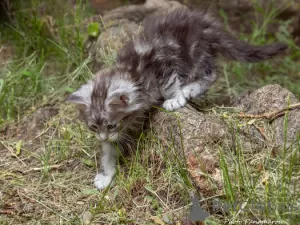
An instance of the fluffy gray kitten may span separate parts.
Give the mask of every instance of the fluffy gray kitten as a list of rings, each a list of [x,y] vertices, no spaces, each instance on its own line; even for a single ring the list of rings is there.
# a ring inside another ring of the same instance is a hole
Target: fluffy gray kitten
[[[144,120],[144,114],[153,106],[160,106],[171,111],[185,106],[188,100],[199,96],[209,89],[217,77],[215,59],[219,53],[227,58],[244,62],[257,62],[267,59],[280,53],[288,47],[284,44],[278,43],[262,46],[253,46],[235,38],[222,29],[222,25],[206,11],[191,11],[187,9],[177,9],[177,10],[148,18],[144,24],[144,31],[124,46],[120,51],[115,66],[97,73],[94,79],[90,81],[68,97],[68,101],[79,104],[82,116],[90,129],[95,132],[102,143],[103,155],[101,159],[103,172],[97,175],[94,181],[95,186],[99,189],[107,187],[112,180],[115,170],[117,153],[114,144],[125,143],[133,134],[138,133]]]

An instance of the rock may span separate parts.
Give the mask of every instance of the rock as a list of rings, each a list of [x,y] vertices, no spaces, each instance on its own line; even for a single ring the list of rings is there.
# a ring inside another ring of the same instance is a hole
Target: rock
[[[91,212],[87,211],[85,211],[82,216],[82,220],[84,225],[87,225],[91,224],[93,216]]]
[[[105,30],[99,36],[96,40],[90,41],[86,43],[86,47],[88,53],[90,57],[94,59],[94,60],[90,66],[94,72],[98,71],[99,69],[111,66],[116,58],[118,50],[131,38],[139,32],[140,26],[135,23],[125,19],[116,22],[110,23],[109,27],[106,27]]]
[[[155,114],[151,119],[152,131],[161,141],[163,145],[167,148],[171,145],[177,149],[179,156],[186,160],[186,165],[192,178],[196,185],[202,193],[207,195],[221,191],[223,185],[220,174],[219,163],[218,146],[230,140],[229,135],[229,129],[226,123],[217,116],[215,116],[199,112],[191,107],[188,106],[178,110],[174,113],[168,113],[160,111]],[[211,178],[209,179],[204,174],[206,174]],[[217,186],[212,185],[212,183],[217,184]]]
[[[288,104],[294,104],[298,102],[295,96],[288,90],[283,88],[279,85],[268,85],[249,93],[244,94],[237,99],[234,105],[240,109],[240,110],[249,114],[262,114],[267,112],[276,111],[288,107]]]
[[[295,104],[300,102],[297,99],[294,94],[278,85],[267,85],[251,93],[245,94],[237,99],[234,105],[238,108],[245,113],[250,114],[258,115],[262,114],[277,111],[286,108],[290,105]],[[270,132],[275,131],[275,144],[282,147],[285,144],[288,146],[294,142],[297,137],[300,133],[300,108],[289,111],[287,115],[287,123],[285,124],[285,117],[283,116],[277,118],[272,122]],[[287,143],[285,143],[285,125],[287,126],[287,134],[286,132]]]
[[[200,152],[205,151],[205,147],[209,145],[213,145],[217,143],[222,139],[226,137],[228,130],[226,123],[217,117],[207,114],[199,112],[191,107],[189,106],[178,110],[174,113],[168,113],[160,111],[152,118],[152,128],[153,132],[159,136],[162,140],[167,141],[173,141],[172,138],[174,139],[174,143],[178,146],[182,145],[186,155],[192,154],[195,152],[199,153]]]

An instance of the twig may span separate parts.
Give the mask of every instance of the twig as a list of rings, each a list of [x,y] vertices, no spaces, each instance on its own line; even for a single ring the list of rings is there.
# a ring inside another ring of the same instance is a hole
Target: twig
[[[32,168],[28,170],[21,172],[23,173],[27,173],[32,172],[41,171],[46,167],[34,167],[36,168]],[[61,167],[63,165],[59,164],[57,165],[53,165],[47,166],[47,169],[53,170],[51,169],[57,169]]]
[[[11,210],[10,210],[0,210],[0,214],[13,215],[17,214],[13,211]]]
[[[27,164],[14,153],[10,146],[6,145],[3,141],[0,141],[0,145],[1,144],[8,150],[9,150],[11,154],[15,157],[26,167],[27,167]]]
[[[253,125],[264,139],[269,143],[273,143],[272,142],[267,136],[264,130],[265,129],[254,124]]]
[[[295,103],[297,104],[293,104],[285,108],[281,109],[277,111],[270,112],[256,115],[254,114],[250,114],[240,113],[239,117],[242,118],[255,118],[259,119],[260,118],[264,118],[272,121],[280,116],[285,115],[286,111],[292,110],[295,109],[300,108],[300,103]]]
[[[145,187],[145,189],[157,197],[166,209],[170,210],[170,207],[169,209],[168,205],[165,204],[165,203],[158,195],[155,191],[150,189],[147,187]]]

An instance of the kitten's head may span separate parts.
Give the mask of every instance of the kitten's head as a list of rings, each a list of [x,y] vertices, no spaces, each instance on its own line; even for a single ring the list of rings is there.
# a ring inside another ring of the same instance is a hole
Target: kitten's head
[[[97,133],[97,137],[101,140],[118,141],[123,139],[127,136],[129,132],[133,131],[141,126],[141,120],[145,105],[140,91],[136,84],[131,80],[129,74],[121,69],[109,69],[98,72],[94,79],[83,85],[75,92],[70,95],[67,99],[67,101],[78,104],[81,116],[86,123],[90,130]]]

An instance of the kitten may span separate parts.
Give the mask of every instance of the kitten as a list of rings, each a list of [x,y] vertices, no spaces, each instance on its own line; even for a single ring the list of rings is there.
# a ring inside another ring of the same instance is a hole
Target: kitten
[[[141,129],[145,113],[153,106],[160,106],[171,111],[183,107],[189,99],[197,97],[207,91],[217,78],[215,59],[219,53],[230,59],[246,62],[257,62],[267,59],[280,53],[288,47],[284,44],[278,43],[262,46],[253,46],[235,38],[223,30],[221,24],[205,11],[191,11],[187,9],[176,9],[175,11],[167,12],[162,15],[148,18],[144,24],[144,30],[120,50],[115,67],[98,72],[93,80],[84,85],[80,89],[69,96],[67,100],[80,105],[82,115],[86,123],[91,130],[97,133],[98,137],[103,143],[103,155],[102,159],[103,173],[96,175],[95,184],[98,189],[106,187],[111,181],[115,172],[116,159],[116,150],[112,143],[124,143],[132,134],[136,133]]]

